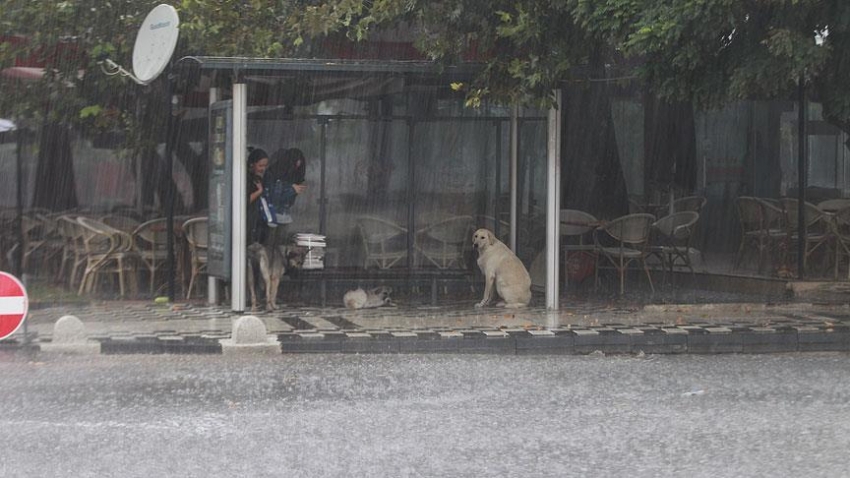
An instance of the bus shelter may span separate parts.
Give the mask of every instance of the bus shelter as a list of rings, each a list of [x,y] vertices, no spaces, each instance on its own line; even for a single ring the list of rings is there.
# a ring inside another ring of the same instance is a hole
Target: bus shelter
[[[462,221],[470,234],[477,227],[488,227],[517,253],[528,268],[533,260],[545,261],[546,308],[558,309],[558,228],[560,169],[560,121],[556,105],[549,112],[489,103],[474,108],[465,105],[463,87],[481,66],[473,64],[450,67],[419,61],[328,60],[183,57],[174,67],[188,94],[208,93],[209,115],[209,199],[210,256],[209,301],[218,302],[220,281],[229,281],[232,311],[245,311],[246,271],[247,147],[261,147],[271,154],[286,148],[300,148],[306,155],[308,192],[297,201],[288,233],[316,233],[327,237],[328,248],[325,268],[369,267],[444,270],[477,267],[463,252],[454,260],[427,251],[428,232],[447,222]],[[399,230],[393,263],[373,261],[358,236],[372,219]],[[472,246],[469,234],[458,247]]]

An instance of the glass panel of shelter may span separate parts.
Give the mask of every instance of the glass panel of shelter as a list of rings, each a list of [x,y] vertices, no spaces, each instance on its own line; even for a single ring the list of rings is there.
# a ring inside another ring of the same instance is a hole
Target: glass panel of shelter
[[[248,144],[266,149],[271,154],[279,148],[299,147],[307,158],[307,193],[297,201],[292,211],[294,222],[288,226],[288,232],[318,232],[329,236],[327,266],[354,267],[363,264],[356,231],[357,217],[365,215],[382,218],[409,230],[411,234],[441,219],[461,215],[475,218],[471,226],[495,228],[506,243],[509,231],[509,119],[505,108],[460,108],[456,99],[438,100],[430,106],[415,107],[441,115],[420,117],[367,115],[368,102],[349,99],[325,101],[296,110],[295,115],[273,120],[266,109],[261,120],[249,113]],[[521,142],[519,172],[519,243],[526,244],[520,256],[529,263],[543,246],[531,240],[533,223],[546,230],[541,207],[545,200],[546,123],[540,116],[522,120],[520,124]],[[391,111],[404,112],[409,108],[404,101],[393,99]],[[410,266],[419,267],[424,265],[412,259]],[[412,236],[408,253],[414,257]],[[486,218],[495,218],[499,221],[486,222]]]

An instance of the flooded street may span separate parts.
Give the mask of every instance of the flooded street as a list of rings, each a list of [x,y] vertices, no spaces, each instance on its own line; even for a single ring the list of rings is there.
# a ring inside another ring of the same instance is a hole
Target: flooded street
[[[512,476],[535,477],[596,476],[716,476],[833,477],[846,473],[850,438],[850,356],[812,353],[779,355],[517,357],[470,355],[295,355],[255,358],[212,356],[118,356],[74,357],[5,355],[0,358],[0,448],[0,476],[182,476],[346,476]]]

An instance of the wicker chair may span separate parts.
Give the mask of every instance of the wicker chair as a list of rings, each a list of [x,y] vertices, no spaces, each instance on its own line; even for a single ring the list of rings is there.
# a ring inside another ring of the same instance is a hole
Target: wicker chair
[[[69,288],[73,289],[77,281],[78,272],[86,261],[86,254],[85,245],[83,240],[85,233],[84,229],[73,215],[63,215],[56,218],[57,232],[63,240],[63,247],[60,260],[59,277],[65,280],[67,274],[67,284]],[[70,264],[70,270],[67,269]]]
[[[840,264],[845,257],[850,258],[850,205],[837,211],[832,217],[832,229],[835,240],[834,278],[838,278]],[[848,264],[848,269],[847,280],[850,280],[850,264]]]
[[[368,216],[362,216],[357,218],[357,227],[361,237],[364,250],[364,268],[374,265],[381,269],[388,269],[407,257],[408,253],[406,241],[408,230],[390,221],[380,218]]]
[[[151,294],[155,294],[156,290],[155,285],[156,272],[168,261],[167,236],[167,220],[164,218],[157,218],[145,222],[136,227],[132,233],[135,248],[149,273],[150,290]]]
[[[736,199],[739,221],[741,229],[741,239],[733,268],[738,269],[748,250],[754,249],[758,262],[758,272],[762,273],[767,260],[779,256],[781,247],[786,238],[785,219],[785,213],[780,204],[776,204],[768,200],[747,196],[741,196]]]
[[[474,221],[472,216],[456,216],[437,222],[426,227],[417,232],[415,238],[415,248],[422,258],[439,269],[464,268],[463,260],[466,252],[466,246],[470,244],[470,238],[472,233]]]
[[[139,220],[129,216],[116,214],[112,214],[101,217],[100,221],[116,229],[131,233],[136,230],[141,223]]]
[[[208,246],[208,217],[199,217],[197,218],[192,218],[184,222],[182,227],[188,244],[190,258],[191,270],[189,285],[187,289],[186,298],[190,298],[195,284],[196,278],[201,274],[206,273],[208,258],[207,254]]]
[[[690,211],[700,213],[707,201],[705,197],[701,196],[687,196],[672,200],[672,213]],[[656,210],[656,215],[660,218],[671,214],[670,207],[670,203],[664,205]]]
[[[699,213],[692,211],[683,211],[664,216],[653,224],[654,234],[651,241],[650,253],[660,258],[665,277],[668,269],[672,277],[676,265],[688,268],[694,278],[695,274],[690,258],[690,241],[694,230],[699,218]]]
[[[804,202],[804,211],[806,231],[804,242],[803,270],[807,272],[810,257],[818,251],[826,252],[834,238],[831,217],[823,212],[819,207],[811,203]],[[787,238],[787,248],[789,256],[796,253],[800,237],[798,226],[799,222],[799,200],[794,198],[781,198],[786,217],[785,223]]]
[[[596,272],[596,281],[598,285],[599,268],[606,266],[600,264],[603,258],[607,259],[608,267],[612,267],[617,271],[619,278],[619,294],[623,295],[625,287],[624,283],[625,273],[631,263],[636,262],[640,263],[646,275],[653,293],[655,293],[651,275],[646,263],[646,258],[649,252],[648,243],[652,224],[656,221],[652,214],[638,213],[619,217],[599,227],[595,236],[596,248],[602,257],[597,261]]]
[[[135,289],[135,275],[137,271],[138,255],[133,249],[133,241],[131,235],[113,228],[96,220],[84,217],[78,217],[77,222],[81,225],[82,241],[85,252],[86,264],[78,292],[79,296],[86,292],[95,292],[97,288],[97,276],[107,274],[117,275],[118,279],[120,296],[127,296],[128,289]]]

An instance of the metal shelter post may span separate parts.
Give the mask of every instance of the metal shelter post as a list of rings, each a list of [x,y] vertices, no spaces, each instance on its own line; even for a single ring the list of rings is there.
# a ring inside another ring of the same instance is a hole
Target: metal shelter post
[[[406,226],[408,230],[406,239],[407,243],[406,247],[408,252],[406,260],[406,266],[408,270],[412,270],[414,266],[414,242],[416,211],[415,207],[416,195],[416,170],[414,148],[415,126],[415,120],[413,116],[408,117],[408,146],[407,150],[408,172],[407,211],[407,222]]]
[[[561,117],[562,98],[560,90],[554,90],[555,105],[549,109],[547,133],[547,194],[546,217],[546,306],[547,310],[558,310],[559,245],[560,179]]]
[[[220,280],[212,275],[208,275],[208,289],[207,300],[208,304],[213,305],[219,304],[220,298]],[[209,91],[209,99],[208,104],[211,106],[220,99],[220,89],[216,87],[211,87]]]
[[[518,192],[518,168],[519,146],[519,109],[518,105],[514,104],[511,110],[510,125],[510,153],[509,172],[510,194],[510,247],[512,251],[516,252],[517,238],[517,214]],[[495,218],[497,223],[499,218]]]
[[[176,126],[176,122],[174,118],[174,106],[176,97],[174,95],[174,79],[170,67],[166,71],[167,95],[168,104],[166,109],[167,113],[165,147],[167,183],[166,214],[166,240],[168,271],[167,293],[169,302],[175,302],[175,286],[176,264],[174,241],[174,204],[177,186],[174,177],[174,146],[175,136],[173,131]]]
[[[247,189],[247,83],[235,82],[232,87],[233,93],[233,139],[232,198],[232,248],[231,307],[234,312],[241,312],[245,311],[247,278],[246,274],[247,260]]]
[[[797,263],[798,278],[803,279],[805,276],[805,253],[806,249],[805,238],[807,234],[805,211],[806,191],[807,186],[808,148],[807,125],[807,103],[805,79],[801,76],[798,81],[798,214],[797,218],[798,220]]]
[[[328,120],[323,118],[319,120],[320,134],[320,149],[319,153],[320,161],[320,174],[319,225],[319,234],[323,235],[327,235],[327,205],[328,201],[327,196],[326,182],[327,172],[327,152]]]
[[[14,250],[11,258],[12,262],[12,272],[18,277],[23,279],[23,272],[24,238],[22,218],[24,206],[23,191],[23,162],[24,132],[20,121],[16,121],[15,137],[16,141],[16,152],[15,161],[16,167],[15,220],[15,231],[18,247]]]
[[[494,196],[493,207],[493,213],[494,221],[493,225],[495,237],[501,237],[505,231],[501,231],[501,222],[499,219],[502,213],[500,201],[502,192],[501,190],[502,166],[501,159],[502,161],[502,122],[498,120],[492,122],[495,129],[495,137],[497,140],[495,143],[495,167],[493,171],[494,179],[493,198]],[[510,139],[510,130],[509,132],[509,141]]]

